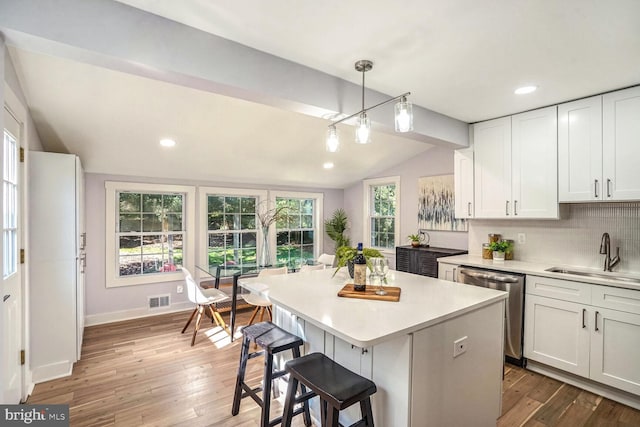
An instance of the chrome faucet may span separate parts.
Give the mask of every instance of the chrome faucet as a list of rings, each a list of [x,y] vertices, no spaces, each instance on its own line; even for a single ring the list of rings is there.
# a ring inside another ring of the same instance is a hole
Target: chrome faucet
[[[613,258],[611,258],[610,245],[610,238],[609,234],[605,232],[602,236],[600,246],[599,253],[605,255],[604,264],[604,271],[610,271],[620,262],[619,251],[620,253],[619,247],[616,247],[616,256]]]

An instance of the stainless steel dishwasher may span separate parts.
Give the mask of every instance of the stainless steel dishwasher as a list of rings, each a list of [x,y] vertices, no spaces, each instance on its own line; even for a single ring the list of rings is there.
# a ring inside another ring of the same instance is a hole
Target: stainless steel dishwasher
[[[508,292],[508,299],[506,304],[505,321],[505,343],[504,348],[506,360],[523,367],[525,361],[522,355],[523,343],[522,339],[523,333],[524,297],[525,275],[523,274],[499,271],[467,266],[461,266],[457,268],[457,282],[499,290]]]

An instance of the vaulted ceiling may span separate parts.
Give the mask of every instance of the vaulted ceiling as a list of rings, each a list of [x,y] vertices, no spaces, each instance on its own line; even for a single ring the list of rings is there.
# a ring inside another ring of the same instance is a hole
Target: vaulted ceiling
[[[329,1],[318,2],[262,1],[214,2],[202,0],[95,0],[89,3],[76,0],[0,0],[0,26],[44,146],[52,150],[78,153],[88,172],[214,181],[343,188],[436,146],[456,148],[467,144],[466,123],[501,116],[640,83],[640,2],[633,0],[586,0],[460,1],[410,0],[399,2]],[[391,105],[371,112],[375,127],[370,146],[354,145],[352,125],[339,125],[342,147],[339,153],[325,153],[324,136],[330,116],[355,113],[360,107],[361,76],[352,67],[358,59],[372,59],[375,68],[366,75],[366,106],[410,90],[416,113],[415,131],[405,135],[392,132]],[[526,96],[515,96],[512,90],[525,84],[538,85],[538,91]],[[166,150],[157,144],[161,137],[175,138],[177,146]],[[333,170],[322,169],[323,162],[334,162]]]

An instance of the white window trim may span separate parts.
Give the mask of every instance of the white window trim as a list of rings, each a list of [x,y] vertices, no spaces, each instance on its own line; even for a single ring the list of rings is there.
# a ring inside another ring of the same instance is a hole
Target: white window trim
[[[194,272],[195,260],[195,214],[196,210],[195,201],[196,188],[192,186],[185,186],[162,184],[154,184],[106,181],[105,186],[106,200],[105,204],[106,212],[105,240],[106,244],[105,264],[106,288],[184,280],[181,272],[134,276],[136,277],[120,277],[117,272],[117,258],[116,239],[117,209],[116,192],[121,191],[165,193],[169,192],[185,194],[184,210],[185,208],[184,226],[185,232],[183,244],[183,264],[190,272]]]
[[[394,238],[395,246],[397,246],[400,241],[400,220],[401,216],[400,183],[400,176],[390,176],[392,177],[387,177],[363,180],[363,244],[365,247],[369,246],[371,239],[371,214],[371,187],[376,186],[394,184],[396,187],[396,205],[394,233]],[[395,248],[389,248],[373,247],[386,255],[395,253]]]
[[[324,211],[323,207],[324,193],[308,192],[284,191],[272,190],[268,192],[270,201],[275,207],[276,198],[296,198],[315,199],[315,210],[314,227],[318,232],[318,236],[316,236],[316,242],[314,252],[314,258],[317,259],[324,249],[323,245],[324,237]],[[269,242],[271,248],[275,248],[271,252],[272,262],[275,262],[277,240],[276,227],[272,226],[269,231]]]
[[[215,187],[210,187],[202,186],[198,188],[199,208],[199,234],[198,264],[204,267],[208,267],[208,237],[207,210],[208,203],[207,199],[209,195],[240,196],[253,196],[257,197],[259,203],[268,198],[268,191],[264,190],[241,188]],[[260,255],[262,238],[262,231],[258,224],[256,224],[257,228],[256,244],[257,246],[257,259],[260,259]]]

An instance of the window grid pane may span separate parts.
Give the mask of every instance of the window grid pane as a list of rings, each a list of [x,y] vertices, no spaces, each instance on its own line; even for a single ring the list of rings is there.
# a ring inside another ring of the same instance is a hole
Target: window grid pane
[[[116,235],[118,243],[119,276],[158,274],[175,271],[183,265],[184,221],[184,194],[164,193],[123,192],[117,192],[119,204],[118,225]]]
[[[4,191],[3,203],[3,278],[6,278],[17,272],[18,253],[17,234],[18,205],[17,201],[18,191],[18,161],[17,156],[18,148],[16,139],[10,133],[4,130],[3,149],[4,160],[3,165],[3,193]]]
[[[314,219],[316,214],[315,209],[315,200],[303,198],[276,198],[276,207],[284,206],[288,207],[287,218],[276,222],[276,253],[277,263],[289,266],[293,266],[299,263],[304,263],[315,260],[315,236]]]
[[[396,188],[395,184],[382,185],[372,186],[370,190],[370,195],[371,199],[370,204],[370,226],[371,238],[370,245],[376,247],[393,249],[395,246],[395,225],[396,203]]]
[[[209,195],[207,203],[208,233],[208,260],[209,268],[220,265],[229,266],[237,266],[243,271],[254,269],[257,264],[257,223],[256,214],[257,198],[253,196],[219,195]]]

